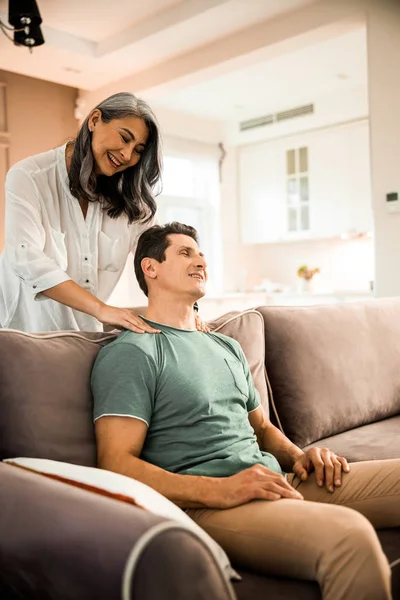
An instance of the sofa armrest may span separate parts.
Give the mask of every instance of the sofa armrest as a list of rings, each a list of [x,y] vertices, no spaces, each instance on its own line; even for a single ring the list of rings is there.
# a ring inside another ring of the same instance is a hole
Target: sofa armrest
[[[0,463],[0,584],[11,590],[17,598],[47,600],[121,600],[123,575],[128,558],[139,539],[153,527],[167,520],[161,517],[120,501],[109,498],[8,465]],[[187,530],[171,529],[154,538],[141,555],[131,585],[131,596],[143,600],[206,600],[210,599],[227,600],[232,598],[231,592],[209,550]]]

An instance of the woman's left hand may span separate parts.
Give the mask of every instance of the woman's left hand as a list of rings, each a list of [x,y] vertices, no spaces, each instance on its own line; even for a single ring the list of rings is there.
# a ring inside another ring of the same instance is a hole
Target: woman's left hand
[[[211,331],[205,322],[202,321],[202,320],[197,313],[195,317],[196,329],[199,331],[204,333],[208,333]]]

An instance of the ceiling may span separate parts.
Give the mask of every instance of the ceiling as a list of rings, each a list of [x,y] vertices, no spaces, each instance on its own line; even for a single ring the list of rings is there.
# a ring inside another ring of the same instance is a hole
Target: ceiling
[[[118,10],[113,10],[110,1],[94,0],[37,0],[38,5],[42,16],[44,25],[53,29],[63,31],[77,37],[95,42],[99,42],[109,37],[114,36],[128,29],[136,26],[175,6],[182,4],[183,0],[147,0],[143,2],[128,0],[118,0]],[[7,4],[3,1],[0,6]]]
[[[108,0],[37,0],[43,20],[42,28],[46,43],[30,52],[26,49],[16,47],[0,34],[0,69],[6,70],[71,86],[84,90],[94,90],[123,78],[163,63],[169,59],[183,55],[198,48],[201,53],[206,45],[245,29],[262,21],[266,21],[317,1],[317,0],[148,0],[118,0],[115,6]],[[0,17],[5,23],[8,19],[8,0],[0,0]]]
[[[306,47],[270,60],[256,63],[252,65],[176,91],[172,91],[151,100],[153,105],[213,119],[239,121],[257,117],[314,102],[319,97],[367,86],[366,31],[363,26],[352,31]]]

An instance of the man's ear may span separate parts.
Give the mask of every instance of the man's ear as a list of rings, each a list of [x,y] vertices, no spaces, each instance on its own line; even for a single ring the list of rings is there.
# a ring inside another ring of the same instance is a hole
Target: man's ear
[[[150,258],[143,258],[141,262],[141,267],[143,272],[145,276],[150,278],[152,279],[156,279],[157,275],[156,262],[154,259]]]

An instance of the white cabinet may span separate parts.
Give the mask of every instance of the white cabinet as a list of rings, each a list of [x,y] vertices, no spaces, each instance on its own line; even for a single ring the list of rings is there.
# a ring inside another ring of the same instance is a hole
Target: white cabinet
[[[363,233],[372,230],[372,209],[370,183],[369,150],[369,132],[368,121],[362,121],[298,135],[274,141],[241,148],[239,152],[239,180],[242,242],[246,244],[265,243],[303,239],[319,239],[339,236],[345,234]],[[307,147],[308,163],[307,170],[309,197],[309,228],[304,231],[289,231],[287,151]]]
[[[312,228],[317,237],[331,237],[346,234],[364,233],[372,230],[372,212],[369,159],[369,130],[367,121],[362,121],[334,128],[311,135],[309,143],[310,165],[310,185],[312,224]]]
[[[349,202],[348,193],[348,178],[347,135],[345,128],[340,127],[312,135],[309,140],[311,213],[312,229],[316,237],[326,238],[340,235],[348,228],[347,215]]]

